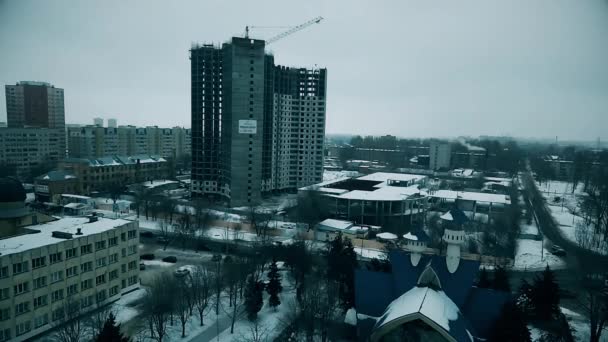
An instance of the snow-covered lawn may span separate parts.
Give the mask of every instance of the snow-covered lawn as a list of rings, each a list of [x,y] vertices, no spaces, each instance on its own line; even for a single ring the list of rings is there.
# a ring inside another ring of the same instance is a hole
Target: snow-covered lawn
[[[514,270],[526,271],[527,270],[531,271],[542,270],[548,265],[553,269],[561,269],[567,267],[564,261],[558,257],[548,252],[546,248],[543,247],[543,241],[524,239],[517,239],[517,249],[513,267],[511,268]]]
[[[608,244],[601,235],[594,235],[592,227],[591,227],[583,228],[583,232],[577,233],[578,226],[585,227],[584,219],[574,213],[572,213],[570,209],[564,207],[553,205],[548,205],[547,207],[550,211],[558,226],[563,236],[567,239],[578,244],[582,247],[588,249],[593,250],[599,253],[606,254],[608,253]],[[585,229],[588,229],[588,233],[585,235]],[[577,234],[580,236],[577,239]]]
[[[583,315],[563,307],[561,307],[561,311],[566,317],[571,327],[574,331],[573,336],[575,341],[589,341],[590,331],[589,320]],[[601,342],[608,342],[608,331],[604,331],[600,339]]]
[[[117,301],[111,304],[111,308],[112,312],[116,315],[116,319],[118,323],[124,323],[129,321],[136,317],[139,313],[139,310],[134,307],[136,302],[144,297],[146,293],[146,291],[143,287],[134,291],[124,295]]]
[[[140,260],[142,261],[139,261],[147,266],[151,266],[170,267],[176,264],[173,263],[165,262],[161,260]]]

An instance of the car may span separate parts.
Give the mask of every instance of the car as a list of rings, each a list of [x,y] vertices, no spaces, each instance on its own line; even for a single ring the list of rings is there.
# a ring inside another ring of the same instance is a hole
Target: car
[[[140,263],[139,265],[139,269],[141,270],[145,270],[146,269],[146,265],[144,263]]]
[[[160,236],[156,238],[156,241],[159,243],[168,243],[169,241],[170,240],[166,237],[164,236]]]
[[[566,251],[560,247],[556,245],[553,245],[550,250],[551,253],[557,256],[566,256]]]
[[[194,274],[196,271],[196,267],[192,265],[185,265],[178,268],[174,271],[174,276],[178,277],[179,278]]]
[[[162,261],[170,263],[175,263],[177,262],[177,258],[174,256],[169,256],[162,258]]]
[[[141,231],[140,233],[140,237],[143,237],[150,238],[154,237],[154,233],[147,231]]]
[[[218,262],[222,260],[222,256],[220,254],[216,254],[212,256],[211,261],[216,262]]]

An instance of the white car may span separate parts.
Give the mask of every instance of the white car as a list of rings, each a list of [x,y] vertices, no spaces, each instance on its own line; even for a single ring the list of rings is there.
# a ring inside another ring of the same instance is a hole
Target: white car
[[[174,275],[179,278],[194,274],[196,271],[196,267],[193,265],[185,265],[178,268],[174,271]]]

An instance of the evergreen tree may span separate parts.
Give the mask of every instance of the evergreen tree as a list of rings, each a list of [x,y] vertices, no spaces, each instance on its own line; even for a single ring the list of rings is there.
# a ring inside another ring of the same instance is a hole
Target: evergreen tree
[[[523,278],[518,291],[516,302],[519,309],[527,318],[534,312],[533,295],[533,287]]]
[[[508,292],[511,292],[510,284],[509,282],[508,273],[505,268],[501,266],[497,266],[495,270],[492,285],[491,287],[496,290]]]
[[[559,286],[556,282],[554,272],[547,266],[541,276],[535,279],[532,292],[532,300],[537,318],[542,319],[549,320],[560,312],[559,306],[560,298],[559,291]]]
[[[335,239],[330,242],[327,254],[327,260],[328,266],[327,275],[330,280],[335,280],[340,284],[339,289],[339,296],[342,307],[346,310],[354,305],[354,271],[357,266],[357,257],[350,239],[343,237],[342,234],[338,234]]]
[[[491,286],[491,284],[489,276],[487,271],[485,268],[481,268],[479,275],[479,279],[478,282],[477,287],[482,288],[490,288]]]
[[[263,285],[259,282],[255,280],[253,276],[249,276],[246,284],[244,296],[245,296],[245,310],[247,313],[247,317],[250,321],[254,321],[257,317],[257,314],[261,309],[263,305]]]
[[[99,342],[130,342],[130,338],[124,337],[120,331],[120,325],[116,323],[114,314],[110,313],[102,329],[94,341]]]
[[[268,276],[269,282],[266,289],[269,296],[269,300],[268,302],[270,306],[276,310],[276,307],[281,304],[278,294],[282,291],[281,278],[275,261],[273,261],[270,266],[270,271],[269,269]]]
[[[511,302],[506,303],[502,309],[500,317],[496,322],[491,332],[489,340],[491,342],[531,342],[530,330],[527,327],[527,323],[525,318],[515,303],[510,301]]]

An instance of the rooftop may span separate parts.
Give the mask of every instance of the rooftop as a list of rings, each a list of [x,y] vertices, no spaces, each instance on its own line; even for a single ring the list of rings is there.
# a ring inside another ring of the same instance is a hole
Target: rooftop
[[[496,194],[489,193],[469,192],[462,191],[444,190],[438,190],[430,194],[430,198],[431,197],[454,200],[458,199],[489,203],[510,204],[510,200],[508,195]]]
[[[100,218],[95,222],[89,223],[89,218],[77,217],[68,217],[38,225],[28,226],[29,230],[38,230],[38,233],[27,234],[5,238],[0,240],[0,255],[8,255],[23,252],[32,249],[54,244],[67,239],[57,238],[52,236],[52,232],[57,231],[65,233],[76,234],[78,228],[81,228],[82,235],[73,235],[73,239],[76,239],[110,230],[132,222],[124,219],[116,219]]]

